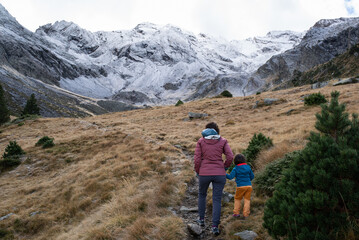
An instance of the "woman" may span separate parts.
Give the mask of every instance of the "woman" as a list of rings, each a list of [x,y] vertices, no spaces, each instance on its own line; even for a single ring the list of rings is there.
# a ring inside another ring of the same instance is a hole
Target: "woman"
[[[202,138],[199,139],[196,146],[194,160],[195,170],[198,175],[199,179],[198,209],[199,213],[199,219],[197,222],[202,226],[204,226],[204,220],[206,204],[207,191],[210,184],[212,182],[213,190],[213,198],[212,221],[212,233],[219,236],[219,231],[218,226],[220,222],[221,206],[221,202],[222,194],[226,180],[226,173],[225,168],[227,168],[231,165],[233,158],[233,154],[227,141],[227,140],[219,135],[220,132],[217,124],[213,122],[206,124],[206,129],[202,131]],[[223,152],[226,157],[226,161],[223,163],[222,156]]]

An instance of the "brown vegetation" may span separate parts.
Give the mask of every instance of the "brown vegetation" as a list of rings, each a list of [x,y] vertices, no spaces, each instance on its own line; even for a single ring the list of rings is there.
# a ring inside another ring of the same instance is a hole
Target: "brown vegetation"
[[[15,239],[149,239],[182,239],[185,235],[185,229],[180,218],[174,216],[168,207],[178,207],[185,193],[186,185],[193,176],[192,163],[181,150],[173,145],[181,145],[182,149],[193,153],[196,143],[205,124],[211,121],[217,122],[220,127],[222,136],[227,138],[233,151],[238,153],[245,149],[254,133],[260,132],[273,139],[274,147],[261,153],[258,161],[260,168],[289,152],[303,147],[310,132],[314,130],[315,114],[321,108],[304,106],[303,96],[317,91],[304,86],[299,88],[265,93],[246,97],[206,99],[188,103],[177,107],[167,106],[104,115],[79,119],[64,118],[48,119],[43,118],[26,121],[24,125],[7,125],[0,128],[0,149],[2,153],[9,141],[16,140],[26,153],[25,161],[15,169],[0,173],[0,217],[11,213],[15,214],[0,222],[0,229],[9,230]],[[234,239],[230,234],[243,229],[256,231],[262,239],[268,236],[261,226],[265,199],[256,197],[252,201],[252,219],[243,224],[230,218],[233,202],[224,207],[222,224],[227,239]],[[332,90],[341,91],[340,101],[347,104],[348,112],[358,112],[359,96],[358,97],[359,84],[334,87],[325,87],[319,91],[328,99]],[[277,98],[286,100],[279,104],[252,109],[253,105],[262,98]],[[43,136],[54,138],[55,146],[47,149],[35,147],[35,143]],[[188,112],[204,112],[210,115],[204,119],[188,120]],[[230,181],[225,190],[234,194],[235,186]]]

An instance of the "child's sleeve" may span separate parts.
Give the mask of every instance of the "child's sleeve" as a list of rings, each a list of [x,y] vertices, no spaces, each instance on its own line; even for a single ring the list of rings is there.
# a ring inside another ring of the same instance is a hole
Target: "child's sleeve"
[[[234,178],[236,174],[235,167],[231,172],[230,174],[226,174],[226,178],[230,180]]]

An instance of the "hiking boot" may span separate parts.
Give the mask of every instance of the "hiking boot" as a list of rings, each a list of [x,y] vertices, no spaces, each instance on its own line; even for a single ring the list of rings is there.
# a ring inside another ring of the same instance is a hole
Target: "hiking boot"
[[[232,217],[237,218],[241,217],[240,216],[240,214],[233,214]]]
[[[201,226],[202,227],[204,227],[205,226],[204,219],[200,219],[196,220],[197,224]]]
[[[243,216],[238,219],[242,220],[246,220],[248,217]]]
[[[215,234],[213,235],[218,236],[220,233],[219,228],[216,226],[212,226],[212,234]]]

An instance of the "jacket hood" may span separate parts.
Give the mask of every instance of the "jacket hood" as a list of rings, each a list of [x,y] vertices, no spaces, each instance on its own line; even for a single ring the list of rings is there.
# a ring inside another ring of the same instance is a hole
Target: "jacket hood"
[[[219,142],[221,139],[222,138],[216,139],[207,139],[203,138],[203,141],[207,144],[213,145],[219,143]]]

